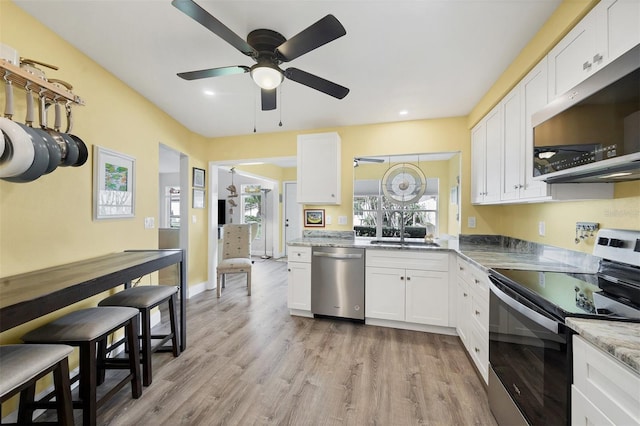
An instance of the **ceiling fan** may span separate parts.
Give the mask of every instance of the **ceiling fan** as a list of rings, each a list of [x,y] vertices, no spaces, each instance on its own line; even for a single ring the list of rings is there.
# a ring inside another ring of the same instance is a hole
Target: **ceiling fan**
[[[346,30],[334,16],[329,14],[288,40],[278,32],[267,29],[257,29],[249,33],[245,41],[192,0],[173,0],[172,5],[196,21],[244,54],[251,57],[257,63],[251,67],[242,65],[214,68],[180,73],[176,75],[186,80],[191,80],[250,72],[252,78],[261,89],[261,103],[263,111],[276,109],[276,89],[282,82],[286,78],[342,100],[349,92],[348,88],[293,67],[283,70],[278,66],[283,62],[288,62],[305,54],[346,34]]]
[[[385,162],[385,160],[381,158],[367,157],[354,157],[353,164],[354,167],[358,167],[361,161],[362,162],[383,163]]]

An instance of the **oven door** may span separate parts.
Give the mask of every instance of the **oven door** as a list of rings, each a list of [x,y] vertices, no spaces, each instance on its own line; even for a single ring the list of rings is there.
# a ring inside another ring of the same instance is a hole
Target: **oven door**
[[[489,335],[489,362],[494,373],[504,389],[498,392],[491,388],[500,384],[489,382],[490,404],[499,424],[513,424],[515,419],[503,417],[501,413],[520,413],[526,422],[533,425],[568,424],[569,418],[569,398],[571,371],[568,347],[569,337],[562,321],[553,317],[519,294],[495,276],[491,276]],[[512,410],[505,410],[504,406],[515,405]],[[505,395],[499,399],[495,395]],[[506,401],[509,396],[512,402]]]

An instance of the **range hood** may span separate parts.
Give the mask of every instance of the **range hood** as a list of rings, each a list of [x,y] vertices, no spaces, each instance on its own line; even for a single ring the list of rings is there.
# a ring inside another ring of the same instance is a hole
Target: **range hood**
[[[532,116],[534,136],[533,158],[534,166],[534,179],[552,183],[604,183],[640,180],[640,44],[597,72],[568,92],[551,102]]]

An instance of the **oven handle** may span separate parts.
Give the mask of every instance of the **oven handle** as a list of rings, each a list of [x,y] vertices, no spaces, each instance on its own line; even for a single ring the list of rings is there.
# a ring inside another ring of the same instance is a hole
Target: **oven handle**
[[[559,331],[558,322],[547,317],[531,309],[512,298],[501,290],[490,280],[490,289],[500,300],[529,319],[557,335]]]

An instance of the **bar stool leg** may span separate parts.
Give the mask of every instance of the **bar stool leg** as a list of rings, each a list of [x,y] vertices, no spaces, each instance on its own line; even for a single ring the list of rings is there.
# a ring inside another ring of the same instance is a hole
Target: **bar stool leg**
[[[54,383],[56,390],[56,399],[58,423],[62,425],[73,425],[74,423],[72,404],[72,398],[70,384],[68,360],[64,359],[59,362],[57,366],[53,371]]]
[[[34,382],[26,388],[20,392],[19,404],[18,413],[18,424],[31,424],[33,421],[34,406],[35,394],[35,389],[36,383]]]
[[[141,396],[142,388],[139,371],[140,359],[139,349],[138,324],[137,315],[128,322],[125,328],[125,332],[129,347],[129,361],[130,371],[133,376],[131,382],[132,398],[137,399]]]
[[[142,327],[142,331],[141,335],[142,341],[142,349],[141,354],[143,366],[143,386],[148,386],[152,383],[151,340],[150,313],[150,308],[141,309]]]
[[[96,425],[97,410],[96,391],[97,382],[96,365],[96,343],[93,341],[89,342],[83,342],[79,343],[80,354],[79,365],[79,372],[80,376],[79,385],[79,396],[82,402],[83,418],[83,425],[87,426],[92,426]]]
[[[173,356],[177,358],[180,354],[180,348],[178,334],[177,319],[176,308],[177,302],[177,298],[176,294],[171,296],[169,303],[169,307],[170,325],[171,331],[173,335],[172,338]]]

